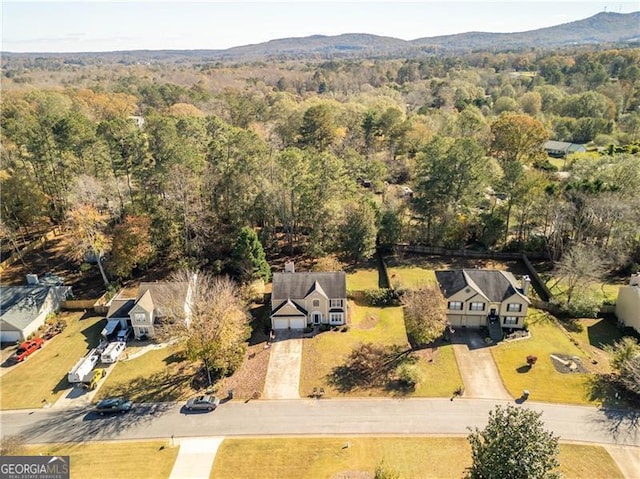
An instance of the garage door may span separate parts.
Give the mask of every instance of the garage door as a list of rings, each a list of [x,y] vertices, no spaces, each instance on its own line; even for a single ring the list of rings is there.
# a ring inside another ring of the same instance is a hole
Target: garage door
[[[1,331],[0,334],[0,342],[5,343],[15,343],[15,342],[20,340],[21,338],[20,332],[16,331]]]
[[[291,318],[290,321],[290,325],[291,329],[304,329],[306,326],[306,318],[302,317],[298,318]]]
[[[287,318],[272,318],[272,325],[274,330],[288,329],[289,325],[289,319]]]

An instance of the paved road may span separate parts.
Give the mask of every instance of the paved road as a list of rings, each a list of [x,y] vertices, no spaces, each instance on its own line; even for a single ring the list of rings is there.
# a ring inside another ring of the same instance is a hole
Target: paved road
[[[185,414],[177,404],[136,405],[131,413],[109,417],[100,417],[85,408],[57,410],[10,411],[0,414],[1,436],[22,435],[27,442],[43,442],[140,439],[179,437],[276,435],[405,434],[468,434],[467,426],[483,427],[486,423],[489,411],[497,404],[505,404],[514,402],[464,398],[451,401],[447,399],[373,399],[263,400],[246,402],[234,401],[225,403],[212,413]],[[521,406],[544,412],[542,418],[546,427],[560,436],[562,440],[640,446],[640,412],[605,411],[589,407],[546,404],[529,402]]]

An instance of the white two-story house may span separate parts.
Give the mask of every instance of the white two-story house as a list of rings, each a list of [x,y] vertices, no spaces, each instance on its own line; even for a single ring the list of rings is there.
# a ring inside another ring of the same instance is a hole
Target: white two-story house
[[[530,302],[527,296],[530,285],[530,280],[528,276],[523,276],[522,281],[518,282],[512,273],[498,270],[464,269],[457,270],[436,271],[435,275],[441,290],[447,302],[447,317],[450,324],[455,327],[487,327],[496,330],[495,326],[507,329],[523,329]]]
[[[347,315],[346,272],[294,272],[293,263],[287,263],[284,271],[273,275],[271,302],[271,325],[274,330],[291,329],[302,329],[308,326],[314,326],[323,324],[334,325],[342,325],[346,323]]]

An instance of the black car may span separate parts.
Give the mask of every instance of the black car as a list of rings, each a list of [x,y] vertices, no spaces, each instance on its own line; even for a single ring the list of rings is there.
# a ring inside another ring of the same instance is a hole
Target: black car
[[[98,402],[96,406],[96,410],[100,415],[104,415],[106,413],[124,413],[130,411],[132,407],[132,403],[130,400],[123,398],[108,398]]]
[[[192,398],[187,401],[186,406],[187,410],[206,410],[210,411],[215,409],[220,403],[219,398],[209,395],[203,395]]]

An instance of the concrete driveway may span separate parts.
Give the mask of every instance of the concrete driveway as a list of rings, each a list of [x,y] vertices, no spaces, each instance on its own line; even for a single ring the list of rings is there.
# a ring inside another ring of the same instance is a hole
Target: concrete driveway
[[[453,340],[453,347],[458,367],[464,383],[465,391],[464,396],[469,398],[509,400],[513,399],[505,389],[489,348],[485,344],[477,331],[465,329],[458,329],[455,334]]]
[[[299,399],[299,386],[301,366],[302,346],[302,332],[290,330],[280,330],[276,332],[276,338],[271,347],[268,369],[263,394],[263,399]]]

